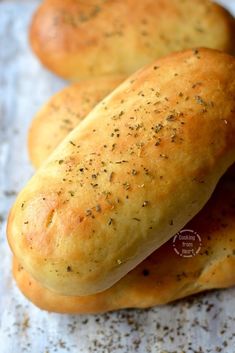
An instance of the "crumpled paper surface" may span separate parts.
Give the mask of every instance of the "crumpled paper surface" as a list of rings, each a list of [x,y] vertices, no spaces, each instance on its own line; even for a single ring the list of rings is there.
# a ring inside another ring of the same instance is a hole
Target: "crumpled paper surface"
[[[54,93],[67,84],[42,68],[30,50],[27,39],[27,29],[33,12],[40,1],[36,0],[7,1],[2,0],[0,4],[0,225],[1,229],[0,250],[0,353],[51,353],[55,352],[62,353],[90,353],[100,352],[105,353],[150,352],[159,353],[220,352],[235,353],[235,288],[207,293],[169,305],[146,310],[124,310],[117,312],[100,315],[88,315],[74,316],[54,314],[40,311],[25,299],[16,287],[11,275],[11,255],[6,240],[6,220],[7,214],[18,192],[33,173],[27,154],[27,132],[30,121],[41,105]],[[235,0],[220,1],[228,6],[235,13]]]

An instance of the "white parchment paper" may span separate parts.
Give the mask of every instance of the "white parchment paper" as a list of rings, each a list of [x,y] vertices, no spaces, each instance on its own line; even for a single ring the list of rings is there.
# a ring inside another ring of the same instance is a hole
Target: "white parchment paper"
[[[214,353],[218,352],[235,353],[235,289],[215,291],[162,307],[158,307],[148,310],[123,310],[118,312],[100,315],[88,315],[74,316],[53,314],[40,311],[25,299],[16,287],[11,275],[11,255],[6,242],[6,217],[16,195],[33,173],[27,154],[27,132],[29,124],[33,116],[44,102],[55,92],[67,84],[44,69],[30,51],[27,40],[27,28],[33,12],[40,1],[36,0],[0,1],[0,225],[1,229],[0,244],[0,353],[54,353],[106,352],[123,353],[131,352],[176,353],[190,352],[199,353]],[[222,3],[235,12],[235,0],[221,0]]]

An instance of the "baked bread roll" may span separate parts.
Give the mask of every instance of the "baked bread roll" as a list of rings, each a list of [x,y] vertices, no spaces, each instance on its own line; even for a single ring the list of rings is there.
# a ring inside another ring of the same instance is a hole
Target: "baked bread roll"
[[[188,257],[179,256],[184,252],[177,253],[174,249],[174,243],[172,238],[113,286],[104,292],[89,296],[80,297],[72,296],[60,296],[43,287],[28,274],[16,260],[14,261],[13,272],[18,286],[24,295],[35,304],[44,310],[65,313],[94,313],[127,308],[145,308],[166,303],[198,292],[214,288],[225,288],[235,284],[235,180],[224,177],[221,181],[208,203],[202,210],[185,228],[197,232],[201,240],[201,248],[199,239],[184,241],[192,244],[196,256]],[[178,251],[183,242],[178,235],[177,240]],[[193,235],[193,233],[181,233],[184,234]],[[184,246],[181,250],[188,248]]]
[[[10,245],[15,255],[24,268],[45,287],[63,295],[88,295],[103,291],[110,287],[180,230],[200,210],[210,197],[219,179],[235,159],[235,57],[213,50],[201,49],[177,53],[161,59],[134,74],[94,108],[88,116],[61,143],[20,193],[9,215],[7,234]]]
[[[33,120],[29,130],[28,141],[28,146],[30,158],[35,167],[39,167],[42,163],[73,128],[77,126],[99,101],[100,101],[125,79],[122,77],[109,78],[88,80],[78,84],[74,84],[62,90],[51,98],[47,104],[42,108]]]
[[[111,0],[107,1],[99,0],[44,0],[34,15],[30,30],[30,40],[32,48],[38,57],[45,66],[56,74],[66,79],[75,80],[99,76],[122,74],[127,76],[146,64],[150,63],[160,57],[179,50],[201,46],[217,49],[230,53],[234,52],[234,21],[231,15],[222,7],[207,0],[186,0],[182,1],[176,0]]]

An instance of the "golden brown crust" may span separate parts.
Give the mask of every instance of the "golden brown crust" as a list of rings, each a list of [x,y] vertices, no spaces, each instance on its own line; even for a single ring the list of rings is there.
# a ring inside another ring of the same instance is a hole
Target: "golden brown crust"
[[[210,197],[220,177],[234,161],[235,153],[235,58],[210,49],[200,49],[170,55],[139,71],[121,85],[95,108],[79,126],[72,131],[38,171],[18,197],[10,213],[8,224],[8,239],[13,252],[28,272],[45,286],[61,294],[86,295],[105,290],[111,286],[178,231],[200,210]]]
[[[180,257],[174,250],[172,238],[111,288],[98,294],[84,297],[59,296],[44,288],[28,274],[16,260],[14,261],[13,272],[18,286],[25,296],[35,304],[45,310],[63,313],[94,313],[133,307],[144,308],[167,303],[194,293],[214,288],[223,288],[235,285],[235,179],[231,180],[231,173],[222,179],[209,202],[202,210],[185,228],[196,231],[200,235],[202,247],[198,254],[189,258]],[[198,241],[193,242],[196,251],[198,247]]]
[[[217,49],[230,53],[234,52],[234,21],[230,14],[220,6],[206,0],[118,0],[88,0],[84,1],[66,0],[45,0],[35,13],[30,30],[30,40],[32,48],[44,65],[57,74],[69,80],[74,80],[99,76],[122,74],[127,75],[132,73],[137,69],[164,55],[174,51],[201,46]]]
[[[92,109],[92,108],[125,79],[122,77],[109,78],[88,80],[78,84],[74,84],[62,90],[52,97],[46,105],[41,109],[33,120],[29,129],[28,142],[28,146],[30,158],[35,167],[39,167],[43,162],[72,129],[76,127]]]

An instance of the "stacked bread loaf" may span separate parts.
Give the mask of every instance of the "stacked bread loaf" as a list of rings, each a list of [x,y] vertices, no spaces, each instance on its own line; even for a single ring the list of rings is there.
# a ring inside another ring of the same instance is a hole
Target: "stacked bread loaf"
[[[74,80],[99,76],[116,75],[129,75],[141,67],[156,60],[157,58],[175,51],[201,46],[229,52],[234,52],[234,20],[223,8],[207,0],[147,0],[143,1],[137,0],[77,0],[44,0],[34,17],[30,32],[30,41],[33,49],[43,64],[57,74],[67,79]]]
[[[40,7],[34,18],[31,29],[31,42],[41,61],[56,73],[72,80],[92,76],[89,80],[74,84],[60,92],[45,105],[33,120],[29,134],[29,151],[32,162],[39,169],[19,195],[10,213],[8,223],[8,240],[14,254],[13,273],[19,288],[33,303],[46,310],[67,313],[93,313],[129,307],[143,308],[165,303],[206,289],[227,287],[235,284],[235,198],[234,167],[230,168],[235,161],[235,58],[215,49],[195,48],[159,57],[174,50],[199,45],[232,52],[234,22],[230,15],[220,7],[207,1],[171,1],[163,0],[145,1],[72,1],[46,0]],[[197,249],[192,249],[191,256],[185,256],[176,249],[176,235],[183,229],[191,231],[199,242]],[[193,2],[195,7],[193,17],[189,20],[187,10]],[[125,78],[143,64],[147,65]]]

